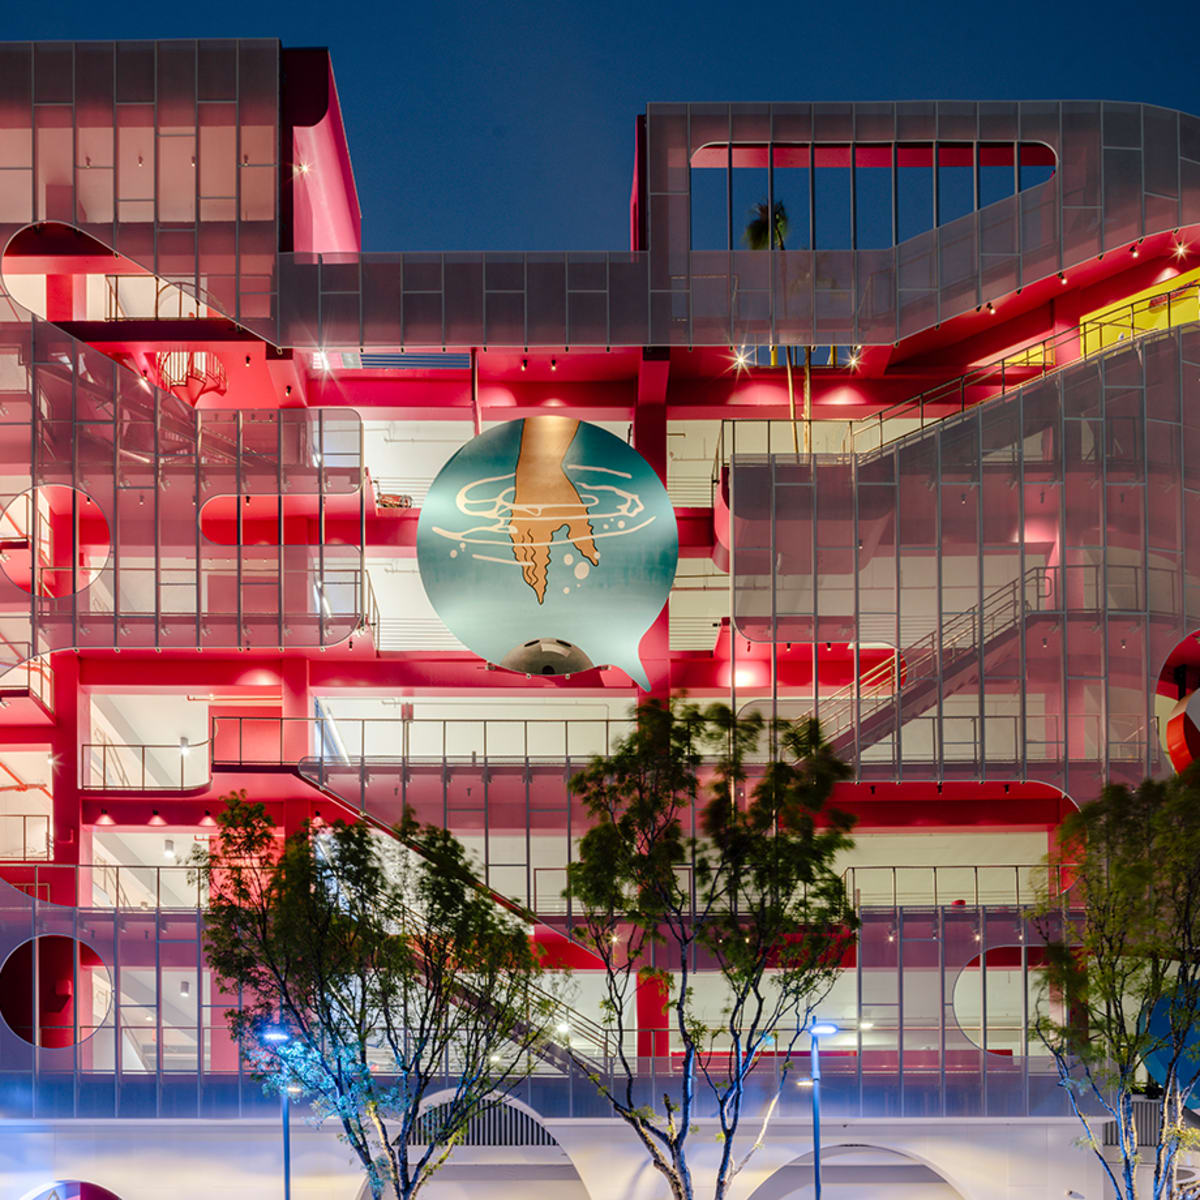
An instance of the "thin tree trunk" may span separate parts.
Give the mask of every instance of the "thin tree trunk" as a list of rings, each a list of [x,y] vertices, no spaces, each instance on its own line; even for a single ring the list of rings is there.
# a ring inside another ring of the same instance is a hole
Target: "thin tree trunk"
[[[804,429],[805,433],[804,448],[806,453],[811,453],[812,446],[811,433],[811,370],[812,346],[805,346],[804,378]]]
[[[792,427],[793,443],[793,450],[795,454],[799,455],[799,434],[797,420],[794,385],[792,370],[792,346],[784,346],[789,408],[789,414]]]

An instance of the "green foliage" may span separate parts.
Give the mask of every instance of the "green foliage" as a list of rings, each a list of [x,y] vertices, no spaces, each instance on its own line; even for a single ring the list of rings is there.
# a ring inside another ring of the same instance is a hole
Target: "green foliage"
[[[212,847],[198,862],[211,896],[206,918],[206,957],[235,1004],[227,1015],[243,1053],[270,1089],[299,1088],[308,1098],[318,1119],[336,1118],[366,1170],[372,1193],[409,1200],[445,1159],[471,1119],[526,1075],[552,1018],[550,1000],[536,988],[539,967],[526,930],[476,885],[464,849],[447,831],[406,821],[393,839],[362,823],[304,830],[282,842],[264,808],[241,793],[228,797]],[[429,1145],[412,1145],[417,1115],[436,1094]],[[263,1041],[263,1028],[278,1025],[288,1032],[287,1042]]]
[[[1187,1047],[1188,1031],[1200,1021],[1200,776],[1195,769],[1166,781],[1148,780],[1134,789],[1113,785],[1105,788],[1098,800],[1071,814],[1060,827],[1057,847],[1049,857],[1045,891],[1033,917],[1045,943],[1045,964],[1039,969],[1042,1004],[1031,1031],[1054,1056],[1061,1080],[1086,1130],[1086,1141],[1103,1157],[1086,1110],[1098,1108],[1117,1120],[1121,1171],[1105,1170],[1121,1200],[1135,1200],[1139,1156],[1132,1103],[1145,1089],[1146,1062],[1152,1055],[1166,1066],[1167,1079],[1158,1093],[1162,1131],[1156,1147],[1152,1188],[1153,1200],[1173,1200],[1184,1195],[1175,1182],[1178,1152],[1191,1138],[1183,1122],[1180,1072],[1188,1079],[1196,1070]],[[1166,1014],[1166,1033],[1156,1032],[1149,1019],[1155,1011]]]
[[[722,704],[702,709],[678,700],[639,706],[634,729],[608,757],[598,757],[571,782],[592,820],[569,872],[567,892],[580,912],[585,934],[604,965],[607,999],[605,1011],[619,1049],[618,1082],[600,1088],[616,1112],[632,1125],[678,1199],[692,1196],[686,1149],[698,1081],[706,1088],[720,1118],[723,1148],[715,1195],[720,1198],[743,1165],[732,1157],[745,1082],[768,1045],[787,1056],[814,1007],[827,994],[858,925],[833,862],[850,843],[851,818],[830,805],[835,784],[850,773],[823,742],[816,721],[783,722],[769,732],[760,716],[739,717]],[[671,1036],[681,1051],[679,1087],[656,1109],[637,1097],[638,1063],[627,1055],[627,1016],[638,982],[657,984],[668,999]],[[698,956],[715,966],[726,990],[722,1026],[709,1028],[696,1012],[690,982]]]
[[[743,240],[750,250],[768,249],[769,228],[772,224],[768,218],[768,201],[762,201],[752,207],[750,214],[751,218],[743,234]],[[773,248],[784,250],[788,229],[788,219],[785,206],[782,202],[776,200],[773,210]]]

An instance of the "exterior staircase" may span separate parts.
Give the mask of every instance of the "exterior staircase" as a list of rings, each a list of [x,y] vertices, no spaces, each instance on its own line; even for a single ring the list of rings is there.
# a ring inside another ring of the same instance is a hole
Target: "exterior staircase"
[[[980,666],[979,645],[983,647],[984,662],[1006,652],[1018,635],[1023,614],[1037,610],[1053,593],[1054,581],[1051,569],[1033,566],[1020,577],[992,591],[978,605],[956,615],[827,698],[821,698],[817,710],[825,738],[841,758],[855,757],[898,731],[906,723],[930,710],[941,697],[952,695],[967,683]]]

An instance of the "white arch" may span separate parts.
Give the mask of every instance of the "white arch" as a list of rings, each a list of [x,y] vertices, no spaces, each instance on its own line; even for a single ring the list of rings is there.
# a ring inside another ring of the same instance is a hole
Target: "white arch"
[[[866,1151],[884,1154],[895,1158],[899,1164],[909,1164],[926,1167],[942,1184],[954,1191],[959,1200],[966,1200],[970,1193],[947,1175],[945,1170],[927,1158],[907,1148],[901,1149],[893,1145],[882,1144],[878,1139],[860,1142],[839,1141],[821,1146],[821,1162],[824,1167],[842,1154]],[[795,1188],[789,1186],[780,1176],[795,1166],[812,1166],[814,1152],[810,1150],[782,1164],[755,1188],[747,1200],[780,1200]],[[788,1188],[788,1192],[778,1192],[781,1186]]]
[[[551,1140],[553,1147],[563,1155],[574,1176],[574,1182],[584,1196],[591,1195],[577,1167],[571,1156],[547,1127],[541,1115],[528,1104],[514,1096],[492,1093],[487,1099],[513,1108],[530,1118]],[[456,1089],[447,1087],[426,1097],[418,1109],[418,1115],[455,1096]],[[355,1200],[370,1200],[369,1184],[364,1180]],[[485,1164],[476,1164],[482,1172],[487,1169]],[[448,1162],[453,1162],[453,1156]]]
[[[543,1117],[526,1103],[511,1095],[492,1093],[485,1099],[491,1102],[499,1102],[515,1108],[528,1116],[544,1129],[546,1128]],[[418,1114],[428,1109],[433,1108],[456,1095],[456,1089],[447,1087],[426,1097],[418,1110]],[[552,1134],[546,1129],[547,1134],[553,1138]],[[557,1145],[557,1139],[553,1139]]]

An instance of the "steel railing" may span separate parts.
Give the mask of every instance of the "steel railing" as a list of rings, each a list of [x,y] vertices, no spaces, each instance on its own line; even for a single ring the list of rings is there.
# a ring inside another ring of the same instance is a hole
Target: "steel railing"
[[[1177,612],[1178,580],[1168,568],[1083,564],[1075,566],[1038,566],[989,593],[979,605],[947,617],[842,688],[814,700],[784,700],[777,707],[781,715],[794,717],[808,713],[818,714],[824,736],[842,753],[851,749],[851,735],[894,707],[898,711],[894,729],[918,719],[925,708],[906,715],[903,705],[927,696],[927,708],[937,702],[946,673],[976,661],[981,648],[1015,630],[1030,614],[1058,612],[1080,607],[1099,610],[1105,597],[1118,597],[1118,607],[1136,610],[1169,596],[1166,612]],[[1122,731],[1111,718],[1099,744],[1108,741],[1110,760],[1135,761],[1145,756],[1147,741],[1158,722],[1146,718]],[[1006,715],[982,718],[977,715],[946,713],[941,720],[975,730],[971,738],[951,748],[945,745],[945,732],[939,728],[933,732],[938,757],[960,761],[970,758],[981,743],[982,722],[998,732]],[[857,746],[861,755],[873,743]],[[877,742],[895,730],[887,727]],[[1068,603],[1068,596],[1077,597],[1081,603]],[[1087,723],[1087,716],[1080,717],[1081,730]]]
[[[607,754],[634,725],[629,718],[530,719],[478,718],[360,718],[215,716],[212,723],[213,762],[219,765],[294,765],[302,759],[315,757],[340,768],[370,761],[464,761],[474,763],[490,761],[586,761],[597,754]]]
[[[847,458],[866,455],[920,432],[946,418],[1088,358],[1098,356],[1130,340],[1187,324],[1195,324],[1200,318],[1200,285],[1193,283],[1182,287],[1170,288],[1110,310],[1098,317],[1015,349],[865,417],[847,422],[839,451],[821,458]],[[745,452],[795,456],[792,422],[749,422],[765,429],[765,445],[746,448]],[[711,484],[714,492],[735,450],[726,428],[737,424],[745,436],[747,422],[725,420],[714,456]],[[774,426],[778,426],[781,445],[772,446]]]
[[[847,895],[855,909],[883,907],[958,907],[964,905],[989,908],[1006,907],[1022,908],[1042,898],[1060,898],[1067,895],[1074,881],[1075,867],[1063,864],[991,864],[846,866],[842,876]]]
[[[84,743],[81,748],[80,780],[82,788],[89,790],[148,791],[163,790],[186,790],[205,787],[211,780],[208,743],[125,744],[103,741]]]
[[[213,769],[291,767],[361,811],[368,786],[386,776],[406,777],[411,770],[436,766],[471,771],[506,766],[563,771],[583,766],[597,754],[609,754],[631,723],[614,719],[551,720],[358,718],[215,717],[210,741],[190,744],[185,755],[180,744],[122,744],[87,742],[81,747],[81,785],[88,791],[194,790],[211,784]],[[1068,724],[1081,762],[1106,757],[1111,762],[1141,762],[1158,735],[1158,719],[1137,714],[1085,714],[1075,717],[947,712],[937,717],[905,716],[905,760],[911,764],[988,762],[1019,767],[1020,761],[1051,762],[1066,757]],[[861,761],[870,763],[892,755],[890,728],[861,749]],[[812,699],[799,698],[778,704],[779,717],[793,719],[813,712]],[[867,720],[904,695],[902,690],[868,694]],[[752,771],[769,757],[766,745],[746,759]],[[834,722],[826,736],[835,741],[855,728]],[[914,735],[927,726],[927,745]],[[987,760],[980,755],[987,729]]]

